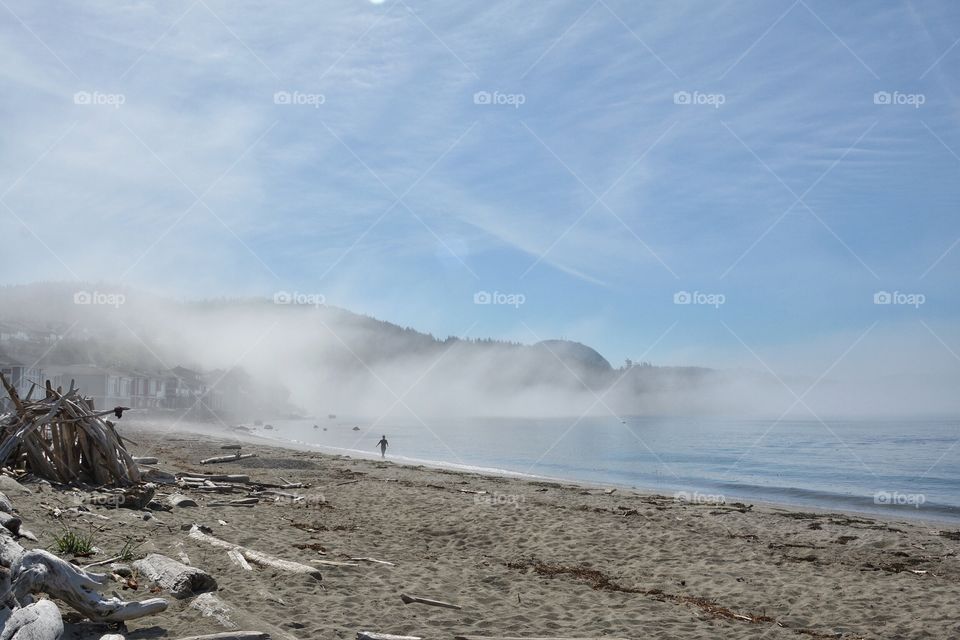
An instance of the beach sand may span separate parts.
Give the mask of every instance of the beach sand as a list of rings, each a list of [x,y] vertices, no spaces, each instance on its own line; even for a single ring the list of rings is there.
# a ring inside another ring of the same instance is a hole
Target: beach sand
[[[32,483],[33,494],[10,496],[42,547],[49,548],[64,524],[82,532],[93,529],[100,553],[77,561],[80,565],[114,556],[129,538],[138,543],[137,554],[161,553],[208,571],[220,584],[216,595],[228,610],[205,616],[194,598],[173,599],[167,612],[126,623],[126,638],[175,638],[236,628],[267,631],[275,638],[353,638],[361,630],[441,639],[461,634],[488,636],[730,639],[827,638],[960,638],[960,535],[950,526],[766,506],[693,504],[636,492],[472,474],[315,453],[244,443],[242,451],[260,454],[252,459],[201,467],[200,459],[226,453],[219,446],[237,442],[228,432],[203,434],[124,428],[120,431],[137,443],[132,453],[159,457],[158,468],[168,472],[243,473],[258,481],[309,483],[311,488],[290,490],[306,499],[264,498],[254,508],[209,506],[213,502],[243,497],[183,491],[201,505],[156,512],[145,521],[143,512],[92,506],[91,512],[105,517],[55,518],[50,511],[78,504],[84,495]],[[370,557],[394,564],[364,562],[348,567],[321,566],[322,581],[273,569],[237,567],[225,551],[188,538],[184,525],[203,524],[218,538],[300,563]],[[458,604],[457,610],[401,602],[401,592]],[[125,600],[157,596],[142,579],[137,590],[114,588]],[[160,485],[158,498],[180,491]]]

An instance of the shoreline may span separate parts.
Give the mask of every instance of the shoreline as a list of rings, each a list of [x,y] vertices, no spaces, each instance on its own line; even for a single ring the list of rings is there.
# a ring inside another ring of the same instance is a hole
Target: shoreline
[[[615,482],[597,482],[581,479],[521,472],[500,468],[399,456],[387,454],[386,462],[413,469],[422,468],[447,470],[467,474],[474,474],[520,480],[550,482],[591,489],[615,489],[622,492],[632,492],[640,496],[670,498],[682,493],[711,496],[707,490],[647,487]],[[960,526],[960,514],[932,513],[908,506],[872,509],[818,504],[813,499],[806,501],[772,500],[748,495],[725,492],[722,496],[726,503],[748,503],[768,509],[802,509],[821,514],[867,517],[888,522],[918,525],[928,522],[939,526]],[[292,451],[306,451],[332,456],[342,456],[359,460],[382,461],[374,452],[271,437],[258,431],[245,432],[206,423],[187,423],[187,432],[198,435],[222,435],[246,439],[250,442]],[[781,487],[783,492],[804,491],[790,487]],[[955,507],[943,505],[937,509],[948,510]],[[151,428],[164,428],[157,423],[152,423]],[[864,496],[850,496],[850,498],[869,499]],[[842,498],[849,494],[830,494]]]

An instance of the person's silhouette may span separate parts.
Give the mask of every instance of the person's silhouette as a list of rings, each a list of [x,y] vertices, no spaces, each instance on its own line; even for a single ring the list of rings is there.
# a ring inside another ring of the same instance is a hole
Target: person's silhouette
[[[389,444],[385,435],[383,435],[381,439],[377,444],[380,448],[382,458],[385,458],[385,452]]]

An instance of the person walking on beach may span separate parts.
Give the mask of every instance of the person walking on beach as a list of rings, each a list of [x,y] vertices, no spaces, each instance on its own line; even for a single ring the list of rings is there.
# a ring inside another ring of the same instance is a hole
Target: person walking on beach
[[[384,434],[381,439],[377,444],[380,448],[382,458],[385,458],[385,452],[388,446],[388,441]]]

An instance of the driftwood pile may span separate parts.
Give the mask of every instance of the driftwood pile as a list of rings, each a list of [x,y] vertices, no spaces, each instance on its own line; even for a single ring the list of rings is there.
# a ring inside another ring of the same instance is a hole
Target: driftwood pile
[[[32,399],[37,386],[33,386],[25,398],[20,398],[15,388],[0,373],[0,379],[12,403],[13,411],[0,416],[0,467],[10,467],[23,470],[51,482],[62,484],[95,484],[101,486],[127,487],[138,484],[142,479],[137,464],[125,448],[111,421],[105,419],[106,415],[113,414],[119,417],[126,407],[119,407],[106,411],[96,411],[92,399],[81,396],[71,380],[71,388],[65,394],[61,388],[53,389],[48,380],[41,398]]]

